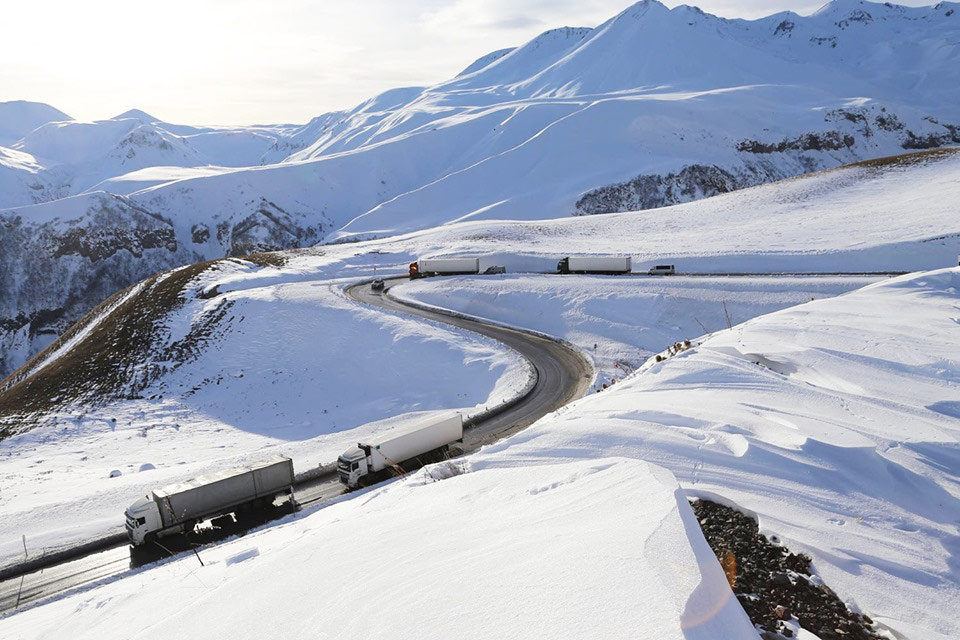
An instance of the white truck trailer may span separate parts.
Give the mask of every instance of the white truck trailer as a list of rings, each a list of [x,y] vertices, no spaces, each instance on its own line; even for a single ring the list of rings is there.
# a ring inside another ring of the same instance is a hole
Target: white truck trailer
[[[293,502],[294,473],[292,460],[284,456],[277,456],[259,464],[212,473],[156,490],[133,503],[125,512],[127,536],[135,547],[162,537],[190,531],[200,522],[246,508],[267,506],[280,496],[288,495]]]
[[[374,483],[389,476],[391,470],[402,469],[404,464],[416,459],[425,462],[438,459],[448,450],[449,444],[463,440],[463,421],[461,413],[454,413],[429,418],[383,432],[349,449],[338,458],[337,466],[340,481],[350,489]]]
[[[575,273],[586,274],[620,274],[629,273],[632,269],[630,256],[569,256],[560,260],[557,267],[558,273],[565,274]]]
[[[425,277],[433,275],[456,275],[479,274],[479,258],[473,257],[454,257],[452,258],[423,258],[409,264],[409,275],[411,279],[421,277]]]

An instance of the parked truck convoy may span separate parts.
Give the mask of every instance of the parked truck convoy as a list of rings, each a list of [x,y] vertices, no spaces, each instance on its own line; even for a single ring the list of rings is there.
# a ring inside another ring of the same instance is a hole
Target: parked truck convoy
[[[454,413],[425,419],[380,433],[350,448],[339,457],[337,463],[339,480],[350,489],[374,483],[389,476],[391,471],[401,469],[406,462],[417,459],[421,462],[438,459],[447,452],[450,445],[463,440],[463,421],[461,413]]]
[[[287,496],[295,507],[293,494],[294,474],[292,459],[282,456],[277,456],[260,464],[216,472],[159,489],[133,503],[125,512],[127,536],[135,548],[162,537],[191,531],[199,522],[252,508],[267,506],[282,496]]]
[[[479,258],[464,258],[422,258],[409,264],[409,275],[410,279],[435,275],[462,275],[479,273]]]
[[[620,274],[629,273],[632,269],[630,256],[572,256],[563,258],[558,262],[557,271],[561,274]]]

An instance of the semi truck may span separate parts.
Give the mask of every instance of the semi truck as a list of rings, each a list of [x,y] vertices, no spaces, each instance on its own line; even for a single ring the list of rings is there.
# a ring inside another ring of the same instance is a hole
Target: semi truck
[[[422,463],[440,460],[447,452],[450,445],[463,440],[463,421],[461,413],[454,413],[424,419],[411,424],[397,427],[371,437],[344,452],[337,460],[338,475],[340,480],[349,490],[375,483],[390,476],[392,471],[402,473],[410,462],[416,461]]]
[[[135,548],[163,537],[181,533],[189,533],[199,523],[209,519],[249,509],[268,506],[281,496],[288,496],[292,506],[296,506],[293,495],[294,473],[292,460],[284,456],[276,456],[259,464],[220,471],[155,490],[134,502],[125,512],[127,536]]]
[[[411,279],[436,275],[462,275],[479,273],[479,258],[471,257],[461,257],[457,258],[422,258],[409,264],[409,275]]]
[[[557,271],[561,274],[620,274],[629,273],[632,269],[630,256],[572,256],[563,258],[558,262]]]

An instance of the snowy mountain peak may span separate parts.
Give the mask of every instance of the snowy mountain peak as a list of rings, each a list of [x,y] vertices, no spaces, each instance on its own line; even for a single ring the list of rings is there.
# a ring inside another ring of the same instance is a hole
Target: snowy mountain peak
[[[618,15],[611,20],[614,21],[627,17],[634,18],[641,18],[652,11],[657,12],[669,12],[670,9],[657,0],[641,0],[628,7]]]
[[[492,52],[481,57],[476,60],[459,73],[456,77],[460,77],[471,74],[484,68],[508,54],[514,51],[517,47],[509,47]]]
[[[145,123],[150,123],[159,122],[160,120],[141,110],[137,109],[132,109],[109,119],[114,120],[135,119]]]
[[[868,3],[863,0],[830,0],[811,15],[811,17],[822,16],[831,16],[858,10],[866,9],[868,4],[872,5],[873,3]]]
[[[842,28],[855,24],[866,25],[878,20],[899,19],[904,18],[911,19],[951,17],[955,14],[955,10],[960,4],[953,2],[942,2],[934,6],[918,7],[909,7],[888,2],[874,2],[867,0],[832,0],[809,16],[814,19],[827,19]]]
[[[17,100],[6,102],[0,102],[0,146],[8,146],[15,142],[35,129],[49,122],[71,120],[72,118],[56,108],[44,103]]]

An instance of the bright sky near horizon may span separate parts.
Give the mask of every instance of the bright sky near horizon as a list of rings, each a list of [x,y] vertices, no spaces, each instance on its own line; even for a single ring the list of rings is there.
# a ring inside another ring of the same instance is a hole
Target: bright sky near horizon
[[[23,99],[48,103],[76,118],[90,120],[111,117],[134,107],[168,122],[204,124],[300,123],[327,111],[350,107],[390,87],[433,84],[453,76],[478,57],[501,48],[519,45],[547,29],[563,26],[595,26],[632,4],[629,0],[341,0],[170,0],[162,4],[124,0],[36,0],[4,3],[6,63],[0,67],[0,101]],[[726,17],[756,18],[787,9],[807,15],[826,0],[686,0],[712,13]],[[900,0],[900,4],[927,5],[930,1]]]

